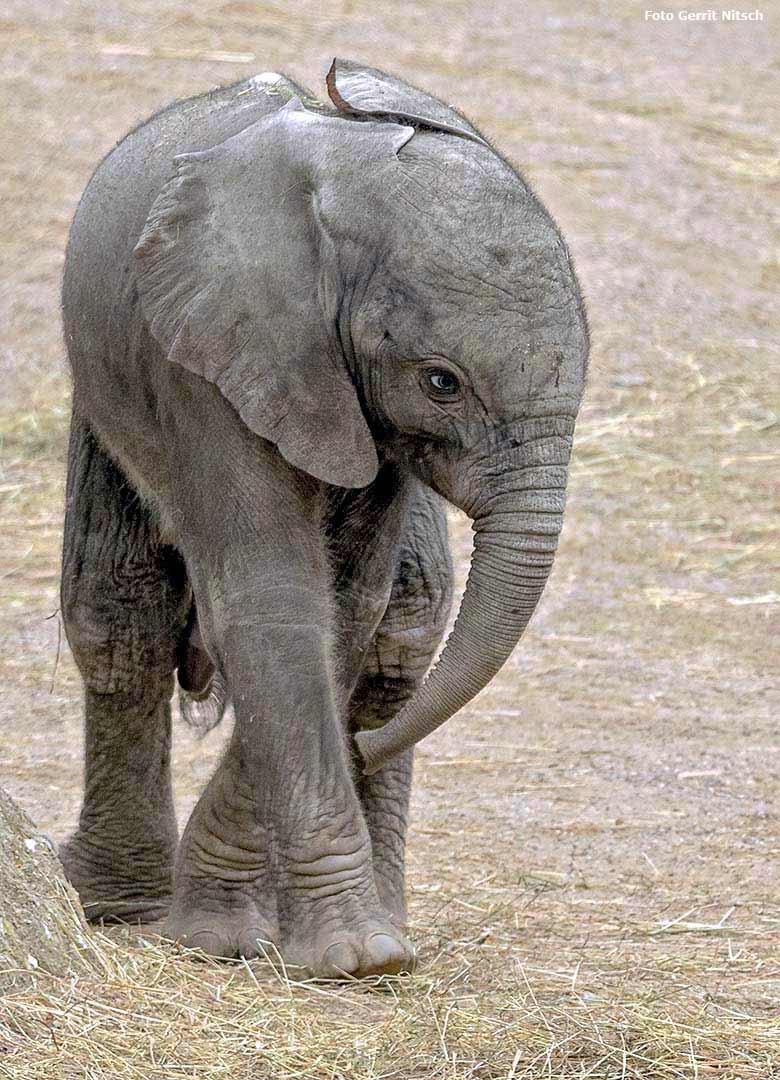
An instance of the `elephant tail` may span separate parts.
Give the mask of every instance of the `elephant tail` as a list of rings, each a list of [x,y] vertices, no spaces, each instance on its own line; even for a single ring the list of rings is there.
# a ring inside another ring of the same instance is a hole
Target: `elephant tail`
[[[223,718],[227,704],[227,684],[224,676],[207,651],[202,640],[198,623],[196,606],[193,601],[185,629],[177,649],[177,679],[179,686],[179,701],[182,718],[201,738],[218,725]]]
[[[200,739],[222,722],[228,703],[226,681],[221,671],[215,669],[205,693],[193,694],[179,685],[179,704],[182,718]]]

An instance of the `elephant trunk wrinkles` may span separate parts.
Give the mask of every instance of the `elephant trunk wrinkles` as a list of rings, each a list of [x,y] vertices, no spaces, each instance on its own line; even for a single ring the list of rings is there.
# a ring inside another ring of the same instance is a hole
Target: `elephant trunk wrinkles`
[[[469,576],[458,616],[439,661],[418,693],[393,720],[380,729],[358,733],[356,739],[367,773],[375,772],[390,759],[429,735],[480,692],[506,662],[524,631],[536,607],[552,567],[563,519],[566,477],[573,427],[572,420],[548,417],[534,423],[534,437],[522,445],[519,454],[514,450],[491,461],[492,479],[475,506],[464,499],[451,499],[472,515],[475,538]]]

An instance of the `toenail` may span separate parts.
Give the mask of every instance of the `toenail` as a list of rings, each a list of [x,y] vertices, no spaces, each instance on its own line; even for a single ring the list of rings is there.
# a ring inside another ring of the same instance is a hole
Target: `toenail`
[[[349,944],[345,942],[337,942],[327,948],[323,957],[325,969],[333,969],[335,973],[353,974],[359,966],[359,960],[355,949]]]
[[[267,955],[274,959],[275,949],[267,930],[259,927],[253,927],[242,932],[239,937],[238,946],[239,955],[248,958]]]
[[[398,961],[400,970],[411,971],[415,963],[415,954],[411,946],[405,946],[397,939],[383,932],[377,932],[369,936],[367,943],[373,958],[377,963],[393,965]]]
[[[200,930],[192,933],[188,934],[181,939],[181,943],[188,949],[198,950],[211,956],[224,956],[224,948],[223,943],[219,935],[212,931],[206,930]]]

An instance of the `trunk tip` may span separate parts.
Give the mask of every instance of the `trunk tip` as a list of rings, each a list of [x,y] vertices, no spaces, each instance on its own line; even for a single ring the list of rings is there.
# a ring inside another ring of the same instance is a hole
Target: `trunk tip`
[[[377,730],[365,730],[357,732],[354,738],[363,763],[363,775],[372,775],[380,769],[392,755],[388,755],[382,746],[381,728]]]

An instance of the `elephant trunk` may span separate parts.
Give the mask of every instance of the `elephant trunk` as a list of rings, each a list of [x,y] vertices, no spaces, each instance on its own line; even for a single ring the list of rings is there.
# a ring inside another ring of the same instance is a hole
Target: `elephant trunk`
[[[534,422],[534,437],[523,441],[517,454],[517,440],[512,440],[512,450],[490,460],[486,493],[474,504],[465,499],[450,499],[473,516],[474,545],[469,576],[457,619],[437,664],[415,697],[384,727],[355,735],[366,773],[374,773],[393,757],[425,738],[481,691],[506,662],[531,618],[551,570],[562,524],[567,470],[573,422],[551,417]]]

